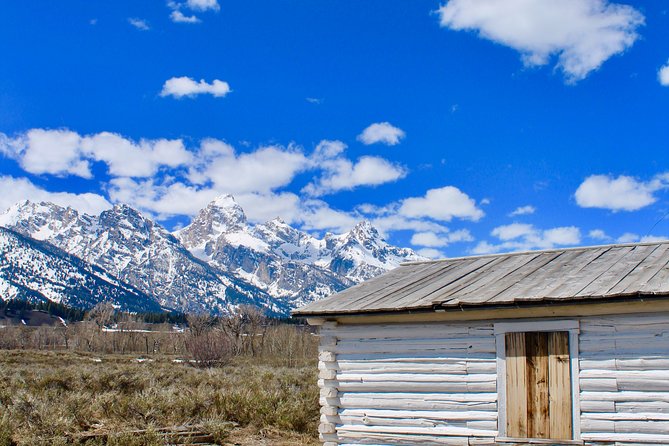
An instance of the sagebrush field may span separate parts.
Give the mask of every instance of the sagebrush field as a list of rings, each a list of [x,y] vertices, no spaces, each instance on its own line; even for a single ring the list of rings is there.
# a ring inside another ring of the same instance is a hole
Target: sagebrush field
[[[166,439],[157,433],[161,428],[186,427],[208,435],[210,443],[226,445],[316,445],[319,414],[316,353],[316,337],[304,330],[290,325],[264,326],[261,333],[242,332],[243,336],[236,336],[218,326],[209,326],[201,332],[166,333],[104,332],[91,326],[68,326],[71,333],[66,349],[63,343],[44,344],[45,337],[55,335],[62,337],[62,327],[46,328],[6,327],[0,331],[6,347],[0,354],[0,446],[80,444],[95,445],[163,445]],[[160,351],[146,353],[145,336],[159,337]],[[125,353],[113,353],[120,345],[124,346]]]

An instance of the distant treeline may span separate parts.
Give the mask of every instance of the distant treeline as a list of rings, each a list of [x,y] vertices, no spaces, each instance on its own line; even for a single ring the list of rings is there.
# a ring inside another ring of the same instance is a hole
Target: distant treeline
[[[89,314],[91,310],[87,310],[75,308],[63,304],[52,302],[42,302],[34,303],[20,299],[13,299],[5,301],[0,299],[0,311],[7,317],[19,317],[29,311],[41,311],[47,313],[52,316],[60,317],[69,322],[79,322],[85,320]],[[187,316],[183,313],[166,311],[158,313],[144,313],[132,314],[136,319],[146,323],[157,324],[165,323],[178,324],[187,324]],[[116,315],[120,317],[125,313],[117,311]]]

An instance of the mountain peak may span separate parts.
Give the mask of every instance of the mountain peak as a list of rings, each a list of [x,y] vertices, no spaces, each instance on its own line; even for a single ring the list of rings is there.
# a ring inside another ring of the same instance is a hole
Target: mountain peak
[[[194,221],[203,220],[214,226],[224,231],[236,227],[244,226],[247,221],[243,208],[237,203],[233,196],[229,194],[225,194],[217,197],[207,205],[207,207],[200,212]]]
[[[356,224],[349,234],[354,237],[358,240],[362,242],[372,239],[380,239],[381,237],[377,229],[371,222],[367,220],[363,220]]]
[[[241,206],[237,203],[232,195],[226,194],[217,197],[198,213],[189,225],[175,233],[187,249],[204,246],[209,242],[217,239],[223,234],[233,231],[241,230],[247,226],[247,221],[246,216]]]
[[[240,207],[236,201],[233,195],[229,194],[224,194],[219,196],[218,196],[213,200],[209,203],[209,206],[222,208],[235,207]]]

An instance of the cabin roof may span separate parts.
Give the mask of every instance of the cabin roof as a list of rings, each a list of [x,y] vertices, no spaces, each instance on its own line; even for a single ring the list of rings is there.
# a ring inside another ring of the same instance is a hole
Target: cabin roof
[[[365,313],[422,311],[463,307],[488,307],[521,304],[546,304],[550,303],[650,296],[669,296],[669,241],[662,242],[612,245],[465,257],[441,260],[409,263],[322,300],[307,305],[292,312],[296,316],[319,316]]]

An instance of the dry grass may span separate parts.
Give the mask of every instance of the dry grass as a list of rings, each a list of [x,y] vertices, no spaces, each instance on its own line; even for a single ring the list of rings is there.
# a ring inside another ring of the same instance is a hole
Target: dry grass
[[[137,356],[87,354],[67,352],[0,350],[0,445],[47,445],[70,444],[82,433],[91,431],[111,433],[105,444],[102,440],[87,440],[85,444],[138,445],[161,444],[160,438],[150,429],[188,424],[197,425],[214,436],[219,444],[271,445],[315,445],[319,414],[316,364],[312,361],[305,361],[292,367],[279,366],[273,361],[239,357],[224,367],[203,369],[192,367],[185,363],[174,363],[169,356],[146,357],[147,361],[137,362]],[[122,435],[131,429],[149,429],[145,434]],[[228,422],[234,422],[238,427],[233,429]]]

